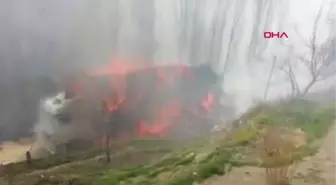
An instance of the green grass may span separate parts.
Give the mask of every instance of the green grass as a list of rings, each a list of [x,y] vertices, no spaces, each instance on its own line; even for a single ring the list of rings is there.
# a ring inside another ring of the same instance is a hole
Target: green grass
[[[244,165],[257,165],[256,161],[245,161],[243,157],[246,151],[250,148],[249,144],[257,139],[258,135],[258,131],[262,126],[275,124],[292,128],[300,128],[308,133],[310,141],[316,141],[323,137],[334,123],[335,115],[335,107],[324,107],[317,104],[302,100],[294,100],[290,101],[280,101],[272,104],[262,105],[252,108],[240,118],[245,124],[234,131],[233,136],[230,141],[224,140],[220,140],[210,143],[207,139],[198,140],[187,144],[188,148],[182,149],[185,144],[179,143],[177,148],[173,141],[153,138],[142,138],[131,141],[128,145],[138,148],[145,149],[155,148],[159,150],[161,148],[170,148],[174,146],[174,149],[164,157],[146,164],[133,166],[126,163],[118,168],[103,170],[92,178],[95,185],[191,185],[196,182],[201,182],[215,175],[224,175],[229,172],[232,168]],[[298,159],[304,155],[309,155],[313,153],[310,147],[304,153],[299,155]],[[84,175],[78,172],[79,177]]]
[[[238,163],[231,162],[232,157],[233,153],[230,148],[222,149],[217,148],[201,161],[196,162],[196,152],[187,151],[182,154],[174,154],[169,156],[154,164],[145,166],[140,166],[132,168],[124,169],[117,171],[109,171],[100,179],[99,184],[104,185],[116,185],[121,184],[126,181],[128,185],[142,184],[145,180],[139,181],[133,181],[129,179],[141,176],[145,178],[147,185],[154,185],[158,184],[167,185],[191,185],[195,182],[201,182],[210,177],[214,175],[222,175],[230,171],[233,166],[238,166]],[[170,173],[172,177],[161,181],[157,181],[156,178],[162,173]]]
[[[117,185],[121,184],[134,185],[139,185],[143,184],[150,185],[191,185],[195,182],[201,182],[214,175],[222,175],[229,172],[234,167],[238,167],[242,165],[257,165],[257,162],[245,162],[237,157],[239,153],[243,153],[240,149],[247,145],[258,137],[258,129],[265,125],[270,125],[275,124],[292,128],[300,128],[308,133],[310,141],[318,140],[325,135],[330,127],[334,123],[335,115],[335,107],[323,107],[317,104],[308,101],[300,100],[293,100],[289,101],[281,101],[274,104],[262,105],[252,108],[246,114],[242,116],[246,124],[238,128],[233,135],[232,142],[217,142],[218,146],[214,146],[208,151],[208,155],[200,161],[195,160],[202,150],[191,150],[172,154],[152,165],[137,167],[132,169],[110,172],[106,173],[103,178],[100,179],[101,185]],[[315,150],[308,148],[303,150],[304,154],[298,154],[297,160],[304,155],[311,155]],[[162,174],[169,175],[163,180],[159,180]],[[141,177],[139,181],[136,181],[137,177]],[[211,148],[208,145],[203,148]]]
[[[319,139],[325,135],[330,127],[330,126],[334,124],[335,116],[335,106],[322,106],[316,103],[304,100],[292,100],[290,101],[284,101],[279,104],[272,105],[266,108],[261,112],[257,115],[251,118],[252,122],[259,124],[270,124],[286,126],[292,128],[300,128],[304,131],[308,133],[309,139],[311,141],[317,139]]]

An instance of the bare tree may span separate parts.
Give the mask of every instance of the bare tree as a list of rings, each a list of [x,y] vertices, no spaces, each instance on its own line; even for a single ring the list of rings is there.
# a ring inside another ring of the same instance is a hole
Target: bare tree
[[[61,58],[57,58],[56,65],[55,67],[62,68],[57,71],[65,71],[66,74],[89,67],[106,63],[117,50],[118,46],[118,41],[120,22],[120,4],[119,0],[102,0],[100,1],[90,1],[79,13],[80,16],[74,20],[69,31],[69,38],[65,40],[58,54]],[[57,65],[58,60],[67,61],[67,65]]]
[[[132,19],[133,22],[135,26],[136,33],[135,42],[137,47],[136,48],[136,55],[139,56],[147,61],[151,62],[153,61],[154,53],[156,52],[156,48],[155,50],[157,44],[154,36],[155,18],[156,20],[155,7],[155,1],[151,0],[146,0],[148,1],[131,1]]]
[[[212,65],[217,66],[221,58],[223,40],[223,36],[224,30],[226,26],[226,21],[228,10],[232,2],[230,1],[226,2],[220,0],[217,5],[217,7],[211,21],[211,30],[209,44],[209,53],[208,60]]]
[[[179,32],[178,37],[179,43],[180,57],[182,58],[190,64],[197,64],[202,63],[202,54],[201,52],[203,48],[201,47],[204,45],[203,38],[204,40],[205,27],[203,19],[202,21],[203,13],[203,9],[205,2],[201,0],[190,1],[186,0],[180,0],[178,4],[179,15],[178,16],[179,28]]]
[[[297,79],[295,72],[295,65],[294,67],[290,57],[289,57],[285,59],[283,63],[279,68],[285,75],[291,86],[291,95],[294,96],[298,94],[300,94],[300,88],[298,84]]]
[[[266,0],[258,0],[252,5],[256,6],[254,7],[255,12],[253,20],[254,22],[252,30],[252,37],[249,43],[248,55],[249,59],[253,59],[262,60],[263,62],[262,55],[263,51],[265,50],[268,44],[266,40],[262,38],[263,31],[272,29],[273,24],[275,12],[276,11],[275,7],[280,7],[281,9],[282,3],[281,5],[282,1]]]
[[[266,86],[266,88],[264,94],[264,100],[267,100],[268,91],[270,86],[270,84],[272,80],[273,75],[276,65],[277,59],[274,55],[273,60],[273,61],[270,73],[268,79]]]
[[[190,39],[193,30],[192,29],[194,18],[193,12],[195,12],[195,3],[194,1],[180,0],[178,4],[178,16],[177,21],[179,24],[178,42],[179,50],[179,57],[182,58],[188,62],[190,61],[189,57],[190,43],[191,37]]]
[[[225,73],[232,60],[232,53],[237,51],[235,49],[237,42],[237,33],[239,33],[239,29],[238,31],[240,19],[242,15],[243,11],[244,12],[242,7],[246,7],[245,6],[246,1],[236,1],[236,6],[233,23],[231,28],[230,33],[227,51],[226,53],[226,57],[224,61],[223,69],[222,74],[226,74]],[[223,79],[224,81],[224,77],[223,75]]]
[[[309,55],[307,56],[303,56],[291,53],[280,68],[288,78],[291,85],[291,89],[292,95],[298,95],[302,96],[309,92],[313,86],[317,83],[326,79],[333,76],[335,74],[332,72],[326,73],[325,70],[331,68],[335,61],[335,36],[331,33],[320,45],[317,40],[317,36],[319,28],[319,22],[320,22],[323,9],[323,6],[321,6],[316,17],[314,21],[311,37],[309,41],[306,45],[308,47]],[[295,71],[295,67],[294,62],[300,62],[308,71],[310,76],[310,80],[306,85],[302,86],[299,85]],[[286,46],[289,47],[290,52],[294,51],[294,46]],[[294,55],[295,59],[290,57]]]

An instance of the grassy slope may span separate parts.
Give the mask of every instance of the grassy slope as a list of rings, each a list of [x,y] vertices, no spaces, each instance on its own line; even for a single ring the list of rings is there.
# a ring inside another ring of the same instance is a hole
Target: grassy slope
[[[250,125],[279,124],[292,128],[300,128],[308,133],[310,142],[316,141],[325,135],[328,129],[333,124],[335,117],[335,107],[323,107],[317,104],[302,100],[297,100],[288,102],[283,101],[270,105],[261,105],[252,109],[244,116],[246,124],[242,127],[238,128],[230,139],[223,140],[214,138],[204,141],[203,145],[180,152],[175,153],[153,164],[115,171],[106,172],[96,183],[100,185],[116,185],[120,184],[131,185],[191,185],[195,182],[200,182],[214,175],[222,175],[230,171],[231,167],[238,167],[244,165],[253,165],[257,163],[243,159],[247,152],[248,144],[256,139],[257,135],[256,131],[250,127]],[[307,156],[313,150],[303,150]],[[301,152],[299,156],[303,156]]]
[[[244,124],[228,135],[228,134],[222,131],[214,134],[206,139],[203,138],[196,142],[188,143],[186,149],[176,148],[172,149],[169,142],[150,139],[133,141],[132,146],[141,150],[155,146],[161,146],[160,151],[163,148],[169,148],[173,151],[162,157],[167,151],[158,153],[152,152],[147,152],[133,153],[133,157],[128,155],[124,155],[112,158],[112,164],[92,162],[84,162],[67,166],[47,172],[36,172],[35,175],[21,175],[15,179],[18,185],[36,185],[61,184],[65,182],[75,185],[87,185],[91,184],[98,185],[191,185],[196,182],[201,182],[210,177],[216,175],[222,175],[229,172],[234,167],[238,167],[244,165],[255,165],[256,161],[247,160],[250,147],[250,143],[254,141],[258,136],[256,130],[252,129],[251,125],[258,126],[268,124],[279,124],[295,128],[301,128],[309,134],[310,141],[316,141],[324,135],[332,124],[335,117],[335,110],[334,106],[326,108],[306,101],[301,100],[288,102],[283,101],[270,105],[261,105],[252,109],[239,119],[248,124]],[[27,178],[34,179],[34,183],[27,184]],[[40,174],[44,174],[44,179],[39,177]]]

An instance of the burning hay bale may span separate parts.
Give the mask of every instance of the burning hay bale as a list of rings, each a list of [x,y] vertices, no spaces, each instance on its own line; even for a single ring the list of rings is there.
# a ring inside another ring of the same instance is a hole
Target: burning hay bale
[[[54,143],[65,143],[72,139],[77,139],[79,135],[86,136],[82,139],[99,141],[103,140],[108,132],[110,138],[116,140],[125,136],[131,137],[144,136],[152,136],[165,137],[185,128],[189,131],[189,128],[200,128],[193,131],[202,132],[210,131],[212,126],[208,124],[207,115],[211,112],[218,97],[219,93],[213,91],[213,86],[216,85],[217,79],[216,75],[209,66],[187,66],[181,65],[159,66],[134,66],[133,63],[125,63],[125,61],[113,61],[110,65],[103,68],[88,71],[83,77],[69,81],[69,83],[63,92],[57,97],[53,97],[52,103],[54,107],[58,107],[56,112],[50,111],[48,112],[52,124],[49,124],[50,129],[39,127],[45,133],[43,137]],[[185,129],[181,134],[176,134],[182,136],[188,133]],[[189,125],[188,127],[180,125]],[[94,131],[92,133],[85,131]]]

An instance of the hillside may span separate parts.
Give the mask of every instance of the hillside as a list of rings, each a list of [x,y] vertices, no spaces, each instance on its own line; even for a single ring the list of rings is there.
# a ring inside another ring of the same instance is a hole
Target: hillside
[[[333,142],[329,134],[323,142],[323,138],[334,123],[335,113],[335,107],[323,107],[319,104],[301,100],[295,101],[281,101],[265,105],[260,105],[250,110],[238,120],[234,122],[234,129],[229,131],[222,130],[192,141],[185,141],[159,140],[151,138],[139,139],[123,145],[122,149],[117,151],[112,155],[110,163],[106,163],[103,155],[83,160],[73,158],[62,165],[46,165],[40,161],[39,169],[20,169],[12,165],[10,176],[14,185],[113,185],[191,185],[196,184],[213,185],[230,183],[240,185],[256,182],[265,183],[265,168],[273,169],[279,166],[301,161],[294,180],[304,184],[306,180],[299,175],[306,172],[300,172],[301,168],[306,169],[305,165],[317,162],[308,162],[315,160],[325,148]],[[278,135],[293,139],[295,146],[302,138],[292,134],[298,129],[307,134],[304,143],[300,142],[300,147],[292,147],[289,158],[280,158],[285,160],[265,160],[260,153],[259,148],[265,128],[272,128],[275,127],[286,128]],[[5,184],[9,177],[3,177],[0,184]],[[318,170],[318,167],[313,167],[313,170]],[[316,154],[318,147],[320,152]],[[331,163],[326,165],[332,167]],[[50,164],[52,159],[48,159]],[[313,155],[317,157],[308,157]]]

